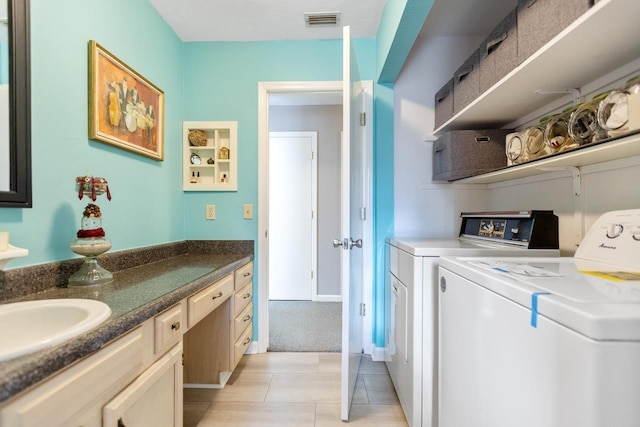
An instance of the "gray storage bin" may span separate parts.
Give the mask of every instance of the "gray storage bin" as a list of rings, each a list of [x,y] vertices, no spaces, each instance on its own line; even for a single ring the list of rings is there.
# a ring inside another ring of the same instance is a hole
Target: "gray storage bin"
[[[461,110],[477,98],[480,95],[478,66],[480,53],[478,48],[463,64],[454,74],[453,85],[454,83],[453,94],[454,114],[458,113]]]
[[[451,181],[496,170],[507,166],[507,160],[505,152],[505,145],[506,135],[514,131],[509,129],[486,129],[482,130],[461,130],[447,132],[433,143],[433,173],[432,177],[434,181]]]
[[[593,4],[593,0],[518,0],[518,45],[519,57],[523,61],[529,57],[589,9]]]
[[[521,63],[518,54],[517,10],[515,7],[496,27],[483,42],[480,47],[479,77],[480,93],[483,93],[491,87]]]
[[[453,79],[450,79],[435,95],[434,103],[435,105],[435,120],[434,127],[438,128],[453,116]]]

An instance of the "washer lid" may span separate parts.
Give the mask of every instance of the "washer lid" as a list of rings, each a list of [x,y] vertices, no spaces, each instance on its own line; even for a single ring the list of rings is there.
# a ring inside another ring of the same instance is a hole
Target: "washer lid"
[[[535,315],[545,317],[595,340],[640,340],[640,277],[633,277],[629,280],[625,277],[607,276],[580,272],[576,266],[573,258],[541,258],[523,257],[505,258],[483,257],[476,258],[460,257],[445,257],[440,260],[440,266],[500,295],[532,311],[532,320]]]
[[[534,254],[534,256],[558,256],[560,251],[553,249],[538,249],[534,250],[519,246],[508,245],[497,242],[488,242],[463,238],[436,239],[424,238],[402,238],[394,237],[386,239],[390,244],[414,256],[432,257],[449,256],[524,256]]]

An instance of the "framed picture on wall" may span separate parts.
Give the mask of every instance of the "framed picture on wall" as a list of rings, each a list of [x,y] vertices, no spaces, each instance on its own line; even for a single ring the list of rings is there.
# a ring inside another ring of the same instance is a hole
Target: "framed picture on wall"
[[[159,160],[164,159],[164,92],[101,46],[92,39],[89,43],[89,138],[112,145]]]

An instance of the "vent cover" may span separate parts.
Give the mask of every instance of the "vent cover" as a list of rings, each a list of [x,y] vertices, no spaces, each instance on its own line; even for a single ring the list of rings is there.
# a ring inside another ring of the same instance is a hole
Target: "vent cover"
[[[308,12],[304,13],[305,23],[307,27],[328,26],[338,26],[340,21],[340,12],[324,12],[312,13]]]

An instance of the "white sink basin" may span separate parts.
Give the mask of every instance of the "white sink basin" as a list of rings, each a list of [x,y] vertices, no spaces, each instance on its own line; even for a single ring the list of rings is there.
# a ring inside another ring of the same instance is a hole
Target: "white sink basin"
[[[4,361],[64,342],[89,330],[99,325],[109,318],[111,314],[111,310],[108,305],[99,301],[84,299],[52,299],[12,303],[0,305],[0,361]]]

